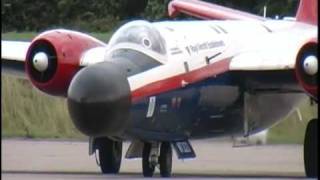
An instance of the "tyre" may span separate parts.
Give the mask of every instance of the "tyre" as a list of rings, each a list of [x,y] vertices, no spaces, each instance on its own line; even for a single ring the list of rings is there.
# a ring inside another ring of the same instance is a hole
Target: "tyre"
[[[104,139],[99,139],[98,150],[99,148],[99,158],[100,166],[102,173],[107,174],[115,174],[119,173],[120,165],[121,165],[122,151],[122,142],[114,141],[111,140],[106,138],[102,138]]]
[[[143,173],[144,177],[152,177],[154,173],[155,168],[154,165],[153,166],[149,160],[149,158],[151,150],[151,144],[149,143],[144,143],[142,158],[142,165]]]
[[[307,177],[314,178],[318,176],[318,168],[317,170],[318,164],[318,144],[317,137],[318,139],[317,128],[317,119],[312,119],[308,124],[306,130],[304,144],[304,158],[305,172]]]
[[[171,176],[172,168],[172,151],[171,146],[169,142],[164,142],[161,144],[160,151],[159,161],[160,167],[160,173],[162,177],[169,177]]]

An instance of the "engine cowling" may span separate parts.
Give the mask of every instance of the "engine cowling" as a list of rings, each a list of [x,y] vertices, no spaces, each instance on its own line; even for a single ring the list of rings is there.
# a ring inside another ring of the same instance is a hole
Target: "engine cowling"
[[[310,95],[313,99],[318,100],[317,96],[318,96],[317,90],[318,88],[317,80],[318,72],[318,67],[317,46],[317,41],[315,40],[307,43],[303,45],[296,57],[295,72],[297,79],[300,85],[302,86],[306,93]]]
[[[70,82],[80,68],[80,62],[82,54],[86,51],[92,48],[105,45],[105,44],[85,34],[78,32],[60,29],[47,31],[35,37],[30,46],[27,53],[25,67],[27,74],[33,85],[42,91],[51,95],[62,96],[67,96],[67,93]]]

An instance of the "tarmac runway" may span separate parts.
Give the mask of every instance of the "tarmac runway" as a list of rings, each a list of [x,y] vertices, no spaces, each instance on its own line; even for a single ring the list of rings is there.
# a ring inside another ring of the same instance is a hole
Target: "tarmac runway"
[[[209,140],[196,140],[191,142],[197,155],[196,159],[184,161],[178,160],[174,153],[173,162],[173,178],[186,178],[190,179],[209,178],[214,178],[219,179],[223,178],[230,179],[242,178],[247,179],[270,179],[276,178],[287,179],[304,178],[303,153],[303,145],[267,145],[232,148],[232,142],[212,139]],[[2,139],[2,152],[1,156],[2,162],[2,171],[1,175],[3,179],[12,180],[25,179],[23,180],[40,179],[110,179],[143,179],[140,159],[132,160],[122,159],[122,163],[119,175],[102,175],[99,168],[96,163],[95,156],[88,156],[88,142],[75,141],[30,140],[14,139]],[[123,156],[129,144],[124,142]],[[158,169],[154,177],[160,178]]]

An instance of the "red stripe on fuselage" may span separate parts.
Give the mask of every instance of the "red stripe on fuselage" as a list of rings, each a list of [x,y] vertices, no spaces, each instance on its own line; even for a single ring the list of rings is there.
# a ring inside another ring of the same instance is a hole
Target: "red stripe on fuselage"
[[[206,66],[196,70],[190,71],[190,72],[178,75],[165,79],[154,82],[132,91],[131,96],[132,94],[132,101],[135,102],[139,100],[144,97],[149,97],[147,96],[155,95],[180,88],[183,87],[183,81],[187,83],[186,87],[189,83],[194,83],[205,79],[212,76],[218,75],[225,72],[229,70],[230,59],[224,59]]]

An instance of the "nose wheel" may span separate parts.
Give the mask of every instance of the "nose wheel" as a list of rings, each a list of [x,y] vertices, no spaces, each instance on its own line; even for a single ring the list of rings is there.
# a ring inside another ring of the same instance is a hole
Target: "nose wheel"
[[[144,143],[143,151],[142,164],[143,173],[144,177],[152,177],[154,173],[155,167],[154,163],[152,163],[151,158],[151,144],[149,143]]]
[[[114,141],[107,138],[100,138],[98,141],[99,159],[99,163],[102,173],[107,174],[115,174],[119,173],[120,165],[121,165],[122,149],[122,142]]]
[[[162,142],[160,148],[160,152],[159,149],[159,143],[144,143],[142,158],[142,165],[143,173],[144,177],[152,177],[154,173],[156,165],[157,166],[159,166],[160,171],[160,175],[163,177],[169,177],[171,176],[172,168],[172,151],[171,147],[170,142]]]
[[[172,166],[172,150],[171,146],[169,142],[164,142],[161,144],[160,151],[159,163],[160,165],[160,173],[162,177],[169,177],[171,176]]]

